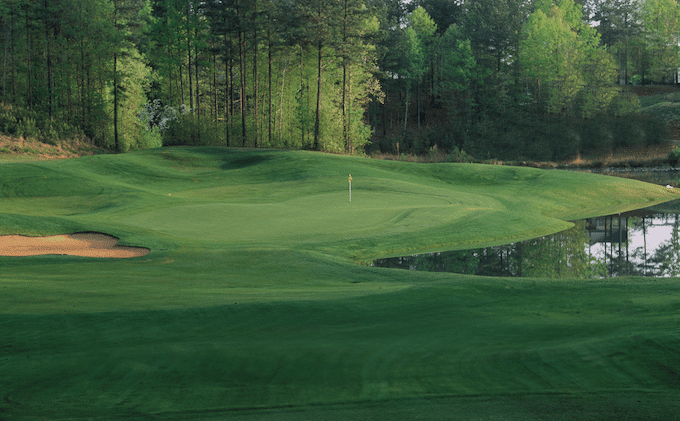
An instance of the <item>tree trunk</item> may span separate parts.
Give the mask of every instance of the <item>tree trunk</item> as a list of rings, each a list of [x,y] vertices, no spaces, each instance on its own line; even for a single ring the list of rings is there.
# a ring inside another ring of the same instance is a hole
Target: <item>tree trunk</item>
[[[172,68],[173,68],[172,64],[168,65],[168,73],[169,91],[169,95],[170,103],[172,104],[174,103],[173,92],[173,72]],[[168,57],[170,58],[170,62],[171,64],[172,62],[172,50],[170,45],[168,45]]]
[[[322,48],[323,46],[321,41],[319,41],[318,46],[318,67],[317,90],[316,112],[315,119],[315,128],[314,137],[313,150],[320,150],[320,113],[321,99],[322,77]]]
[[[387,100],[385,99],[382,104],[382,125],[383,138],[384,140],[387,136],[387,129],[386,114]]]
[[[257,1],[254,1],[254,20],[253,43],[253,82],[254,116],[253,120],[254,132],[254,144],[255,148],[259,148],[259,133],[257,121],[258,119],[259,86],[258,67],[258,50],[259,48],[258,43],[257,20],[257,15],[258,11],[257,6]]]
[[[272,116],[272,46],[271,33],[271,29],[269,26],[268,31],[268,140],[271,146],[272,142],[272,123],[273,125]]]
[[[87,114],[86,109],[87,109],[86,88],[86,78],[85,80],[86,72],[85,57],[84,38],[85,37],[81,36],[80,43],[80,47],[81,65],[79,73],[81,107],[82,119],[81,123],[84,129],[87,125]]]
[[[350,150],[350,145],[348,135],[347,107],[347,60],[343,58],[342,69],[343,74],[342,91],[342,108],[343,130],[343,139],[345,148],[348,153]]]
[[[417,95],[416,99],[417,105],[417,123],[418,131],[420,134],[421,128],[421,119],[420,98],[420,80],[418,80],[417,83]]]
[[[198,42],[198,22],[196,22],[195,27],[195,56],[194,64],[195,66],[195,95],[196,111],[196,115],[199,120],[201,116],[200,99],[200,68]],[[197,21],[198,19],[195,12],[194,14]]]
[[[54,99],[52,75],[52,62],[49,32],[48,21],[45,22],[46,58],[47,86],[47,90],[48,114],[51,120],[52,116],[53,118],[54,107],[53,103]],[[47,8],[47,1],[45,5]]]
[[[241,83],[240,92],[240,97],[242,136],[242,146],[246,145],[247,134],[246,125],[247,100],[246,95],[246,68],[245,47],[246,49],[245,40],[245,34],[242,28],[239,28],[239,40],[240,72],[240,79]],[[239,20],[243,23],[243,18]]]
[[[11,51],[12,73],[12,98],[13,102],[16,101],[16,76],[15,72],[16,68],[15,53],[15,44],[14,21],[14,12],[10,16],[11,40],[12,40],[11,45]]]
[[[230,120],[232,112],[233,84],[233,62],[230,54],[228,59],[226,62],[229,69],[225,69],[225,75],[226,79],[225,88],[225,126],[226,138],[227,146],[230,146]],[[227,42],[227,36],[225,33],[225,46]]]
[[[408,109],[410,96],[408,91],[407,90],[405,97],[405,105],[404,118],[404,122],[403,131],[405,135],[407,129]]]
[[[114,113],[113,117],[114,123],[114,148],[116,152],[120,152],[119,143],[118,113],[118,85],[117,62],[117,53],[114,52],[113,59],[113,82],[114,104]]]
[[[181,57],[181,47],[178,47],[178,70],[180,86],[180,92],[181,102],[183,105],[186,104],[185,97],[184,85],[183,74],[182,69],[183,65]]]
[[[283,147],[282,137],[282,133],[283,111],[283,99],[285,84],[285,73],[287,69],[287,64],[283,66],[282,72],[281,93],[279,103],[279,117],[278,121],[279,139],[279,147]]]
[[[352,77],[351,68],[351,64],[348,69],[348,87],[347,110],[347,126],[346,133],[349,150],[348,149],[349,154],[353,154],[354,148],[352,138],[352,100],[352,88],[351,75]]]
[[[26,14],[26,30],[27,52],[27,57],[28,79],[28,106],[30,111],[34,110],[33,109],[33,88],[32,79],[33,77],[32,72],[31,49],[30,28],[28,11]]]
[[[114,104],[114,113],[113,117],[114,123],[114,148],[116,152],[120,152],[119,143],[118,110],[118,89],[119,91],[118,82],[117,63],[118,57],[117,53],[114,49],[113,60],[113,82]],[[117,23],[118,1],[114,0],[114,28],[117,32],[118,28]]]
[[[219,119],[218,94],[217,96],[218,89],[217,86],[217,69],[216,71],[217,63],[217,56],[216,49],[214,49],[213,58],[213,85],[212,89],[213,95],[213,103],[210,109],[214,111],[214,117],[212,111],[211,112],[211,116],[214,122],[217,123]]]
[[[81,119],[81,123],[83,128],[87,127],[87,107],[86,88],[90,88],[86,84],[86,67],[89,68],[85,62],[85,35],[82,31],[80,34],[80,56],[81,64],[78,77],[80,85]],[[84,25],[83,13],[83,3],[79,1],[79,22]]]
[[[192,70],[191,42],[190,17],[190,2],[187,5],[187,12],[186,16],[187,22],[187,47],[188,69],[189,97],[190,107],[190,111],[193,116],[194,110],[193,85]]]
[[[300,91],[300,97],[301,119],[301,125],[302,147],[306,148],[305,144],[306,142],[305,136],[306,126],[306,117],[304,99],[305,94],[304,75],[303,50],[302,44],[300,47],[300,82],[301,86]]]
[[[6,94],[6,86],[7,64],[8,52],[9,48],[10,34],[9,26],[6,22],[2,22],[7,26],[7,30],[5,32],[5,41],[3,59],[3,65],[2,88],[2,97],[3,103],[7,103]]]

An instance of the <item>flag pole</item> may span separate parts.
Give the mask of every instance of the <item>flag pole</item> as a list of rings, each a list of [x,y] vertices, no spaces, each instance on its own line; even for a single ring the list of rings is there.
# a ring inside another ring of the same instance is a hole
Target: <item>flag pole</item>
[[[351,174],[349,174],[349,200],[351,203],[351,192],[352,178]]]

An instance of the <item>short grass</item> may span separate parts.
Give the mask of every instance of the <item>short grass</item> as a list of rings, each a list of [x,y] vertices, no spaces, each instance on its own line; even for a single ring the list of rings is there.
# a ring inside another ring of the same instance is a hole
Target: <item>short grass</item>
[[[130,154],[0,166],[0,234],[46,235],[81,231],[101,231],[120,237],[122,244],[150,247],[152,253],[142,258],[111,260],[62,256],[0,257],[0,419],[256,419],[260,420],[345,419],[497,419],[504,420],[641,419],[677,419],[680,399],[680,328],[677,322],[680,286],[677,280],[630,279],[599,281],[485,278],[441,273],[415,273],[360,265],[376,257],[495,244],[558,231],[569,226],[568,220],[661,203],[677,197],[665,188],[624,179],[557,171],[465,164],[415,164],[303,152],[200,148],[170,148]],[[352,173],[352,202],[348,197],[348,174]]]

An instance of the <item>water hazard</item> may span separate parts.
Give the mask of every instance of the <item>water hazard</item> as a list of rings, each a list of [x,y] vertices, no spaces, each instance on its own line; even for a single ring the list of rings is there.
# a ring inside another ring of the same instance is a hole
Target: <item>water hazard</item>
[[[653,207],[626,213],[575,221],[574,228],[552,235],[507,245],[477,249],[425,254],[375,260],[372,266],[424,271],[450,272],[488,276],[508,276],[558,278],[602,278],[622,276],[680,277],[680,199]]]

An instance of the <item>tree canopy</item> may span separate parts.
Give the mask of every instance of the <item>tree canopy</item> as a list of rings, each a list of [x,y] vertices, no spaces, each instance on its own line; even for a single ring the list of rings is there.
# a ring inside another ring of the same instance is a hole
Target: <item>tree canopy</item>
[[[0,129],[8,134],[34,136],[46,142],[73,137],[87,137],[103,148],[119,152],[162,145],[191,144],[312,149],[356,154],[372,150],[423,153],[436,146],[444,150],[464,149],[477,156],[502,158],[512,151],[529,156],[542,149],[540,139],[550,134],[557,122],[583,128],[594,118],[606,126],[615,117],[636,111],[636,104],[622,87],[632,83],[678,83],[680,12],[677,0],[488,0],[423,0],[406,2],[399,0],[1,0],[0,5],[0,35],[2,39],[2,111]],[[585,146],[570,140],[562,155]]]

